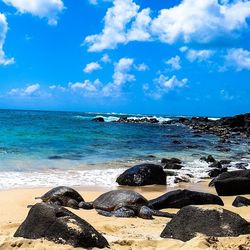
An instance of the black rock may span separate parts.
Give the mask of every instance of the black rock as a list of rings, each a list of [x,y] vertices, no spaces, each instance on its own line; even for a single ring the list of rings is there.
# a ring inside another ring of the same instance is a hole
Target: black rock
[[[217,161],[212,157],[214,156],[211,155],[206,156],[208,157],[201,157],[200,160],[205,161],[208,163],[212,163]]]
[[[222,180],[218,180],[214,182],[215,187],[216,191],[219,196],[230,196],[235,195],[250,194],[250,178],[242,177],[237,177],[235,178],[229,178]]]
[[[231,160],[220,160],[220,163],[223,165],[227,165],[231,163]]]
[[[206,193],[198,192],[187,190],[186,189],[182,190],[178,189],[180,190],[175,190],[167,193],[161,196],[149,201],[149,205],[153,208],[159,210],[157,209],[172,208],[181,208],[185,206],[192,205],[214,204],[221,205],[223,206],[224,204],[220,197],[217,196],[212,194]]]
[[[102,117],[95,117],[97,118],[93,118],[92,121],[97,122],[105,122],[104,118]]]
[[[244,163],[243,162],[239,163],[236,163],[235,166],[236,168],[245,170],[246,168],[247,166],[248,168],[248,163]]]
[[[246,197],[238,196],[237,196],[233,202],[232,205],[235,207],[250,206],[250,199],[244,198]]]
[[[116,181],[119,185],[136,186],[140,186],[156,184],[161,185],[166,185],[166,175],[161,165],[150,164],[144,163],[146,164],[137,165],[127,170],[118,177]]]
[[[172,143],[175,144],[182,144],[182,142],[178,140],[173,140]]]
[[[88,223],[68,210],[62,207],[55,205],[51,205],[44,203],[38,203],[31,207],[31,208],[26,219],[20,226],[15,233],[13,237],[21,237],[29,239],[37,239],[44,238],[50,241],[63,244],[68,244],[77,247],[89,248],[96,247],[101,248],[108,247],[108,243],[106,239],[99,233]]]
[[[209,184],[209,186],[214,186],[214,183],[217,181],[226,179],[231,178],[243,177],[243,178],[247,177],[245,178],[250,178],[250,170],[238,170],[236,171],[226,172],[221,174],[212,180]]]
[[[199,233],[203,234],[207,236],[222,237],[235,237],[241,235],[250,233],[250,223],[238,215],[230,211],[223,209],[211,209],[203,208],[192,206],[186,206],[179,211],[176,215],[166,226],[160,236],[163,238],[172,238],[184,241],[188,241],[194,237]]]
[[[227,172],[228,169],[226,168],[218,168],[220,169],[216,168],[211,170],[208,172],[209,177],[213,178],[216,177],[222,173]]]
[[[161,161],[161,163],[165,164],[169,163],[174,164],[181,164],[182,161],[180,159],[176,158],[169,158],[171,159],[166,158],[162,158]]]
[[[179,170],[184,167],[183,165],[171,163],[168,163],[163,166],[165,170],[166,169],[170,169]]]
[[[222,168],[222,166],[220,162],[216,161],[214,162],[208,166],[211,168]]]

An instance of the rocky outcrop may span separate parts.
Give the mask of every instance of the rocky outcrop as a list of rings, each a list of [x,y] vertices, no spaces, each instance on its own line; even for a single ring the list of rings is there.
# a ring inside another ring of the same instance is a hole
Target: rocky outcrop
[[[233,200],[232,206],[236,207],[249,206],[250,206],[250,199],[248,199],[246,198],[241,196],[237,196],[234,201]]]
[[[44,238],[50,241],[62,244],[67,244],[71,245],[75,247],[90,248],[96,247],[101,248],[108,247],[109,245],[106,239],[98,232],[88,223],[68,210],[62,207],[55,205],[51,205],[44,203],[38,203],[31,207],[31,208],[26,219],[20,226],[15,233],[13,237],[21,237],[29,239],[39,239]]]
[[[210,209],[192,206],[186,206],[179,211],[176,215],[166,226],[161,234],[161,238],[172,238],[184,241],[188,241],[197,235],[197,233],[203,234],[207,236],[223,237],[227,237],[232,236],[232,237],[250,233],[250,223],[238,215],[230,211],[223,209]]]
[[[144,163],[146,164],[137,165],[127,170],[118,177],[116,181],[119,185],[136,186],[140,186],[156,184],[161,185],[166,185],[166,175],[161,165],[150,164]]]
[[[104,118],[102,117],[95,117],[97,118],[93,118],[92,121],[97,122],[105,122]]]

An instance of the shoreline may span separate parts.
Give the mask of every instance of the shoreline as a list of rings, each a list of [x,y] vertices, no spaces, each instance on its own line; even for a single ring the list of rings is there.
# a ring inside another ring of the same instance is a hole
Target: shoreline
[[[160,234],[166,224],[171,219],[167,218],[154,217],[154,220],[145,220],[138,218],[125,218],[105,217],[97,214],[96,210],[79,210],[69,209],[74,213],[87,221],[107,238],[110,244],[111,249],[125,250],[126,249],[168,249],[172,250],[183,249],[207,249],[209,244],[215,249],[227,249],[233,245],[248,244],[250,248],[250,235],[226,238],[219,238],[217,243],[218,247],[214,247],[213,243],[208,243],[206,236],[198,236],[187,242],[171,239],[164,239],[160,238]],[[0,212],[0,250],[16,249],[14,248],[44,250],[45,249],[55,249],[70,250],[83,248],[76,248],[66,245],[60,245],[44,240],[31,240],[19,238],[13,238],[13,235],[17,228],[24,220],[29,210],[26,205],[31,205],[40,202],[33,197],[40,196],[50,188],[38,188],[32,189],[26,188],[24,189],[18,189],[0,190],[1,201]],[[207,186],[209,179],[203,182],[195,184],[181,184],[174,188],[166,188],[164,192],[161,186],[148,186],[136,188],[132,187],[118,187],[124,189],[131,189],[144,195],[147,199],[151,199],[157,197],[170,190],[181,188],[186,188],[197,191],[215,193],[215,189]],[[81,186],[75,188],[83,197],[86,201],[90,201],[109,190],[99,187],[89,188]],[[250,221],[249,207],[235,208],[231,206],[234,196],[230,197],[221,197],[225,204],[224,208],[240,214],[244,218]],[[165,209],[162,211],[172,212],[176,213],[179,209]],[[220,207],[215,205],[206,205],[202,207]],[[250,198],[250,194],[245,196]]]

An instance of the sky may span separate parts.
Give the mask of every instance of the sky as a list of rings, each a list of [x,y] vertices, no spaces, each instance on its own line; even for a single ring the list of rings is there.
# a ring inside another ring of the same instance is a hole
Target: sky
[[[250,1],[242,0],[98,0],[0,0],[0,109],[26,109],[49,110],[135,113],[177,115],[225,116],[250,112]]]

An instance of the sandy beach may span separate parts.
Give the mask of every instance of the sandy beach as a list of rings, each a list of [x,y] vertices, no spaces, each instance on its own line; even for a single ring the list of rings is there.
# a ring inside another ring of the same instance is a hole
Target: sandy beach
[[[123,218],[105,217],[97,214],[96,210],[77,210],[69,209],[73,212],[88,222],[104,235],[110,244],[110,249],[169,249],[173,250],[180,249],[250,249],[250,235],[236,237],[224,238],[207,237],[200,235],[185,243],[179,240],[163,239],[159,236],[166,224],[171,219],[165,218],[155,217],[154,220],[145,220],[138,218]],[[37,202],[34,197],[40,196],[49,189],[39,188],[35,189],[16,189],[0,191],[1,202],[0,203],[0,249],[35,249],[39,250],[50,249],[75,249],[67,245],[60,245],[44,240],[31,240],[13,237],[14,232],[26,217],[28,212],[27,205],[31,205]],[[250,221],[249,207],[237,208],[232,207],[232,202],[235,197],[222,197],[225,204],[224,208],[239,214],[248,221]],[[76,188],[84,198],[85,200],[90,201],[94,199],[104,192],[108,191],[108,189],[80,187],[82,188]],[[154,198],[166,192],[165,188],[160,188],[156,186],[150,186],[146,187],[132,189],[139,192],[149,199]],[[182,185],[181,188],[188,188],[194,190],[215,193],[214,188],[207,188],[207,182],[203,182],[196,184]],[[164,211],[173,212],[177,212],[177,209],[167,209]],[[203,207],[217,207],[209,205]],[[246,197],[250,198],[250,194]]]

